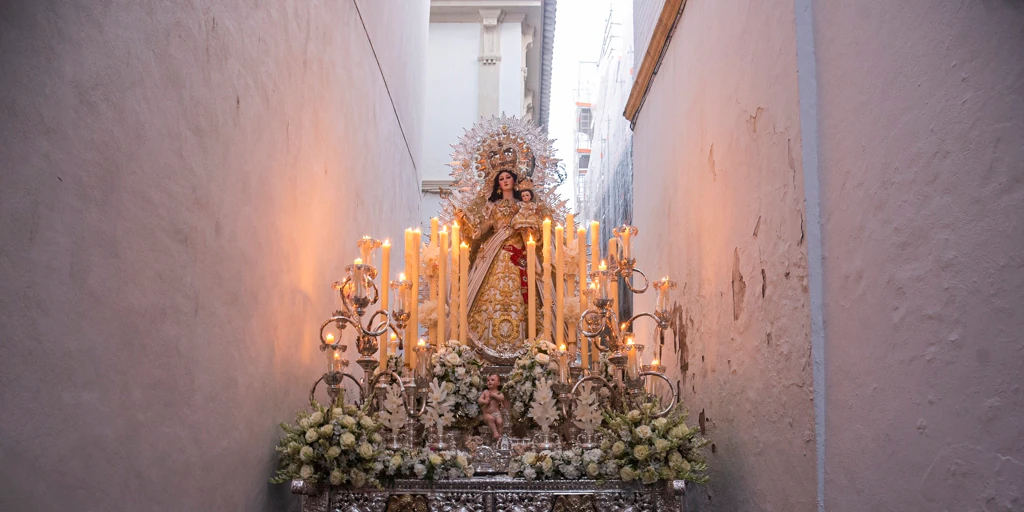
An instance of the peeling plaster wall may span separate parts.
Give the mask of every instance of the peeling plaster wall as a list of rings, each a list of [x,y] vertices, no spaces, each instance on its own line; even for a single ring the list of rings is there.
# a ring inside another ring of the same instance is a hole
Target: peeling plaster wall
[[[707,451],[712,469],[711,484],[696,489],[689,499],[695,510],[800,512],[816,510],[816,485],[807,260],[803,228],[804,200],[800,148],[793,2],[777,0],[763,1],[727,0],[719,2],[688,2],[634,130],[634,220],[640,231],[637,241],[638,266],[655,278],[668,274],[681,284],[675,293],[675,338],[667,339],[664,357],[674,378],[680,377],[693,424],[702,424],[716,449]],[[653,310],[654,292],[638,296],[636,311]]]
[[[125,510],[295,510],[299,502],[282,486],[270,486],[280,422],[303,406],[310,383],[324,369],[314,330],[337,303],[329,285],[356,255],[355,238],[368,233],[400,240],[401,229],[419,218],[419,182],[389,94],[352,1],[203,2],[26,0],[6,3],[0,13],[0,127],[0,411],[0,510]],[[426,31],[407,17],[393,17],[370,32],[378,48],[405,42],[379,55],[386,70],[423,66],[425,46],[405,36]],[[387,77],[400,112],[422,109],[398,75]],[[401,117],[406,134],[421,134],[417,116]],[[410,9],[426,13],[425,0]]]
[[[821,180],[826,346],[826,510],[1024,510],[1024,178],[1024,3],[1011,1],[976,2],[915,0],[900,2],[815,2],[814,15],[820,103]]]

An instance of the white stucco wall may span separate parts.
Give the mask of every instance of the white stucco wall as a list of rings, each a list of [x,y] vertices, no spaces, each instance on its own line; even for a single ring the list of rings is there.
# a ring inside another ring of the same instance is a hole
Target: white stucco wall
[[[680,284],[675,293],[674,336],[667,339],[664,357],[672,378],[680,378],[692,425],[703,422],[716,450],[707,453],[712,470],[710,483],[695,490],[689,499],[695,510],[808,512],[816,510],[815,435],[813,410],[807,260],[803,226],[804,211],[793,4],[786,0],[754,1],[688,2],[634,130],[634,224],[641,230],[637,240],[638,265],[653,278],[669,275]],[[653,310],[654,292],[639,296],[635,312]],[[646,322],[639,338],[652,346]]]
[[[399,120],[353,2],[220,2],[201,5],[143,0],[105,2],[37,0],[5,3],[0,12],[0,105],[4,135],[0,142],[0,422],[0,511],[85,511],[297,511],[298,502],[285,486],[267,484],[276,464],[277,425],[304,406],[310,384],[325,369],[314,331],[338,304],[330,285],[357,253],[354,241],[362,235],[392,236],[401,255],[401,229],[419,217],[417,176],[402,132],[420,132],[415,115]],[[422,30],[403,17],[372,26],[377,48]],[[388,54],[406,56],[405,66],[422,66],[426,48],[410,44],[378,55],[389,70]],[[419,109],[397,74],[388,85],[403,110]],[[422,13],[425,0],[405,4]]]
[[[501,26],[501,49],[502,59],[500,65],[499,92],[499,112],[509,116],[521,117],[522,111],[524,81],[522,51],[522,24],[518,22],[504,22]]]
[[[821,203],[824,258],[826,415],[825,485],[826,511],[903,510],[1024,510],[1024,222],[1024,7],[1018,2],[912,1],[885,3],[814,2],[813,6],[820,106]]]
[[[427,80],[425,137],[423,179],[448,179],[451,146],[462,133],[477,120],[478,98],[480,23],[430,23],[427,56]],[[429,214],[428,210],[424,209],[424,214]]]

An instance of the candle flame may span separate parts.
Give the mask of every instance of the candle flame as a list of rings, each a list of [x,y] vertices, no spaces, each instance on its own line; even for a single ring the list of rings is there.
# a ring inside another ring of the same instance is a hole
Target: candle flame
[[[333,342],[335,338],[333,334],[331,333],[327,333],[329,334],[326,334],[325,338],[329,344],[333,344]]]
[[[399,281],[406,281],[406,275],[404,272],[399,274]]]
[[[560,351],[566,351],[566,346],[565,344],[561,344],[559,348]]]
[[[607,269],[606,263],[603,259],[600,263],[599,268],[600,271],[606,271]]]
[[[370,235],[364,235],[362,238],[365,240],[369,240],[371,239]]]
[[[651,364],[653,365],[651,366],[657,366],[659,364],[659,360],[658,359],[654,359]]]
[[[446,235],[448,231],[446,230],[448,229],[447,225],[441,226],[440,233],[445,233]]]
[[[333,358],[336,360],[340,359],[341,355],[339,351],[334,351],[333,354]]]
[[[416,227],[413,231],[415,233],[420,234],[421,232],[421,231],[420,227]]]
[[[460,244],[460,248],[463,249],[468,249],[469,247],[465,242],[461,242]]]
[[[531,232],[531,234],[529,236],[529,242],[527,243],[535,243],[534,239]]]
[[[397,339],[397,335],[395,333],[391,333],[390,335],[390,339],[392,340],[396,340]]]
[[[361,258],[357,258],[354,260],[354,264],[356,265],[360,265],[363,264],[363,260]]]
[[[385,239],[385,240],[382,245],[384,246],[382,247],[387,247],[389,248],[391,246],[390,239]]]
[[[425,346],[425,340],[422,338],[420,338],[418,342],[418,346]]]

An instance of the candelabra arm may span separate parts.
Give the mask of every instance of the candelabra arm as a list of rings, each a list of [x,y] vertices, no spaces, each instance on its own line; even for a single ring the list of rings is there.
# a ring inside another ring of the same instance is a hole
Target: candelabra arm
[[[665,381],[668,385],[669,389],[673,391],[672,395],[672,399],[669,405],[663,410],[651,415],[655,418],[662,417],[668,414],[676,404],[678,402],[679,392],[679,386],[678,381],[674,390],[673,389],[672,382],[664,375],[658,372],[649,371],[639,373],[638,378],[642,379],[645,377],[652,376],[657,377]]]
[[[363,391],[361,382],[352,375],[346,372],[341,372],[341,379],[347,378],[356,384],[358,390],[360,395],[358,404],[361,406],[365,400],[364,391]]]
[[[593,338],[600,336],[608,324],[607,320],[603,322],[598,329],[592,331],[585,328],[584,323],[588,315],[597,315],[601,320],[605,320],[604,316],[600,310],[588,309],[580,317],[577,323],[577,328],[584,337]]]
[[[320,330],[320,338],[323,345],[332,345],[328,343],[324,337],[324,331],[329,324],[334,323],[345,324],[347,323],[362,333],[362,326],[351,318],[344,315],[335,315],[322,323]],[[342,330],[344,327],[342,324],[341,326]]]
[[[312,407],[316,404],[315,397],[315,392],[318,384],[324,380],[325,375],[321,375],[321,377],[316,380],[312,386],[309,393],[309,402]]]
[[[388,375],[392,376],[400,386],[399,396],[405,396],[405,387],[402,379],[400,375],[393,371],[389,370],[385,370],[376,374],[371,380],[369,384],[368,389],[374,389],[379,382],[379,381],[383,376]]]
[[[390,312],[383,310],[379,310],[372,314],[367,323],[368,328],[363,329],[364,334],[373,337],[378,337],[384,335],[387,331],[391,322],[391,316]],[[373,321],[378,315],[382,315],[386,318],[371,329],[369,326],[373,325]]]
[[[650,283],[648,278],[644,272],[639,269],[633,268],[629,273],[637,273],[641,275],[644,279],[644,284],[642,288],[635,288],[632,283],[632,279],[628,278],[624,279],[626,285],[632,293],[637,294],[641,294],[646,292],[649,287]]]
[[[635,321],[643,317],[648,317],[655,321],[658,326],[660,327],[662,323],[658,317],[650,313],[644,312],[633,316],[624,323],[627,331],[632,331],[632,326]]]

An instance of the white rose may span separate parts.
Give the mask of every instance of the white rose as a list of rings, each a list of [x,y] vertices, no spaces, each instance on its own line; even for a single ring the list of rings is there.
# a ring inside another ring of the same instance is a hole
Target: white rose
[[[331,447],[330,447],[326,455],[328,458],[332,459],[338,457],[341,453],[341,448],[338,446],[333,446]]]
[[[339,420],[342,426],[348,429],[351,429],[355,427],[357,423],[354,417],[347,415],[343,415],[340,420]]]
[[[301,418],[298,422],[299,427],[304,430],[308,429],[310,426],[310,422],[309,418]]]
[[[350,433],[346,432],[340,436],[340,440],[342,448],[351,448],[355,445],[356,439],[354,435]]]
[[[319,438],[319,434],[316,428],[311,428],[307,430],[304,437],[305,437],[306,442],[311,443],[316,442]]]
[[[329,478],[332,485],[340,485],[344,480],[343,473],[338,469],[334,469],[331,473]]]
[[[421,479],[425,477],[427,469],[423,464],[417,463],[414,467],[414,472],[417,477]]]
[[[365,459],[369,459],[373,457],[373,448],[370,444],[366,443],[361,443],[358,449],[359,455]]]
[[[299,476],[303,479],[308,479],[313,476],[314,471],[311,465],[303,465],[299,472]]]
[[[542,353],[536,356],[536,358],[537,362],[543,365],[547,365],[551,360],[549,355]]]
[[[319,430],[320,436],[325,438],[331,436],[333,432],[333,428],[334,428],[333,424],[328,424],[323,426]]]
[[[359,423],[364,429],[371,430],[376,426],[374,420],[369,416],[361,416]]]
[[[324,419],[323,414],[319,411],[315,411],[310,417],[310,421],[312,425],[320,425]]]
[[[311,460],[314,454],[314,450],[309,446],[303,446],[300,450],[299,454],[301,461],[307,462]]]
[[[457,353],[451,352],[445,356],[445,360],[449,365],[456,366],[460,364],[461,360]]]

